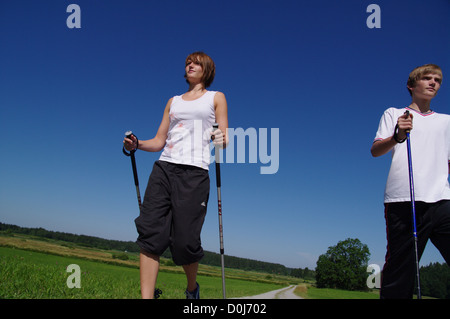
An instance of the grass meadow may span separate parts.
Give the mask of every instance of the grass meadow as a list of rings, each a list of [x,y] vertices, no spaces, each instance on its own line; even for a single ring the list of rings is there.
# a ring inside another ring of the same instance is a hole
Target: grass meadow
[[[370,292],[355,291],[351,291],[336,289],[321,288],[317,288],[310,284],[301,284],[296,287],[295,293],[301,297],[305,299],[379,299],[379,290],[374,290]]]
[[[0,236],[0,299],[140,299],[140,288],[138,262],[138,254],[127,254],[131,257],[125,261],[113,259],[114,252],[105,251],[50,241],[43,241],[25,236],[17,235],[13,237]],[[231,269],[226,269],[226,282],[227,298],[239,297],[258,294],[284,287],[296,280],[294,277],[276,276],[260,273],[247,272]],[[186,288],[186,279],[181,267],[174,266],[169,262],[162,260],[157,285],[163,292],[161,299],[185,299],[184,292]],[[201,286],[201,299],[222,299],[222,289],[221,272],[219,267],[200,265],[198,281]],[[80,288],[69,288],[67,282],[72,283],[72,272],[67,272],[67,267],[72,264],[80,266]]]
[[[113,258],[125,252],[103,250],[94,248],[85,247],[70,243],[26,235],[0,233],[0,299],[140,299],[139,258],[138,253],[126,253],[128,260]],[[295,293],[305,299],[379,299],[379,291],[367,292],[359,292],[331,289],[318,289],[311,283],[295,277],[225,268],[227,298],[234,298],[255,295],[293,285],[297,286]],[[162,258],[157,285],[163,292],[161,299],[185,299],[186,279],[182,268],[173,264],[170,260]],[[198,281],[201,287],[201,299],[222,299],[222,283],[220,267],[199,265]],[[67,271],[67,267],[72,264],[78,265],[80,269],[80,288],[69,288],[67,282],[72,283],[71,277],[73,273]]]

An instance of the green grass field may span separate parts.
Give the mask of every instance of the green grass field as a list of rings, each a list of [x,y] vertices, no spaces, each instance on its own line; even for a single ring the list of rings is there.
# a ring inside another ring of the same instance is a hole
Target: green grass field
[[[139,270],[135,268],[113,265],[76,258],[58,256],[12,248],[0,247],[0,298],[24,298],[31,299],[38,298],[42,299],[57,298],[106,299],[117,298],[140,298]],[[185,274],[162,271],[159,273],[157,286],[164,291],[161,299],[176,299],[185,298],[184,293],[186,286]],[[227,297],[235,297],[256,294],[280,288],[282,285],[234,279],[227,279]],[[222,298],[221,283],[221,277],[199,275],[198,280],[201,285],[201,297],[207,299]],[[66,272],[67,267],[71,264],[77,264],[80,268],[80,279],[81,288],[68,288],[67,281],[72,284],[72,272]]]
[[[296,289],[295,293],[303,298],[308,299],[379,299],[379,290],[374,290],[369,292],[341,290],[339,289],[317,288],[309,284],[300,284]]]
[[[64,299],[68,298],[87,299],[113,299],[140,298],[140,286],[137,254],[128,253],[128,260],[124,261],[111,257],[120,252],[99,250],[99,249],[82,247],[72,244],[22,235],[4,236],[0,237],[0,298],[14,299],[19,298],[33,299],[37,298],[46,299]],[[300,279],[292,277],[270,275],[263,273],[249,272],[233,269],[226,269],[226,289],[228,298],[239,297],[257,294],[281,288]],[[167,260],[162,259],[157,285],[163,292],[161,299],[185,299],[184,292],[186,288],[186,279],[181,267],[174,266]],[[201,299],[217,299],[222,298],[222,289],[221,272],[219,267],[200,265],[199,270],[198,281],[201,286]],[[67,266],[75,264],[80,267],[81,288],[68,288],[67,281],[72,282],[72,272],[67,272]]]
[[[138,253],[127,253],[128,260],[115,259],[113,256],[124,252],[110,251],[78,246],[74,244],[24,235],[0,235],[0,299],[140,299],[140,287],[138,261]],[[318,289],[298,278],[265,273],[226,268],[226,284],[227,298],[232,298],[255,295],[293,285],[297,285],[296,294],[305,299],[379,299],[378,291],[370,292],[355,292],[333,289]],[[185,299],[186,279],[181,267],[175,266],[168,260],[162,259],[157,285],[163,292],[161,299]],[[221,268],[200,264],[198,279],[201,289],[201,299],[222,299]],[[66,270],[71,263],[80,266],[81,288],[68,288],[67,281],[71,284],[72,273]]]

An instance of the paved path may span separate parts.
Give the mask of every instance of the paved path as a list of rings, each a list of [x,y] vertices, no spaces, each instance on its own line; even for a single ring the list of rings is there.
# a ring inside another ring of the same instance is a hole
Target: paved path
[[[294,294],[294,291],[296,287],[295,285],[291,285],[291,286],[272,291],[258,295],[243,297],[237,299],[304,299]]]

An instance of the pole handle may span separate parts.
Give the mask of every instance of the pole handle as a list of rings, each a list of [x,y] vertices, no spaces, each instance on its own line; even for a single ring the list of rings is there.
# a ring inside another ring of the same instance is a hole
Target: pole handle
[[[125,133],[125,137],[130,139],[132,137],[130,136],[135,136],[137,141],[137,144],[136,149],[132,150],[128,152],[127,151],[124,146],[122,150],[124,154],[124,155],[129,156],[133,155],[136,151],[137,150],[139,145],[139,141],[136,135],[131,132],[133,131],[128,131],[126,132]]]
[[[220,166],[220,151],[218,145],[215,145],[215,157],[216,175],[216,181],[217,187],[221,187],[221,183]],[[214,123],[213,125],[213,129],[214,131],[218,129],[219,127],[218,123]]]
[[[409,110],[406,110],[404,114],[404,116],[405,114],[408,119],[409,115]],[[409,138],[409,136],[410,130],[406,130],[407,137]]]
[[[219,127],[218,123],[214,123],[213,126],[213,132],[219,128]]]

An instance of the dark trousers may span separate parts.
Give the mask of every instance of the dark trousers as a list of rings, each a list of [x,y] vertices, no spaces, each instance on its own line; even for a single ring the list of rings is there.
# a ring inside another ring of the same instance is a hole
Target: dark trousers
[[[145,251],[159,256],[169,247],[171,251],[173,260],[178,265],[186,265],[199,261],[204,255],[200,235],[206,213],[209,195],[210,182],[207,170],[192,166],[170,163],[162,161],[156,161],[149,179],[139,217],[134,220],[139,234],[137,244]]]
[[[385,264],[382,271],[381,282],[380,298],[385,299],[391,298],[403,299],[412,298],[414,290],[416,274],[415,271],[416,267],[411,204],[411,202],[385,203],[385,214],[387,230],[387,250]],[[444,200],[434,203],[416,202],[416,224],[418,236],[418,254],[420,258],[429,239],[440,252],[448,265],[450,265],[450,200]]]

